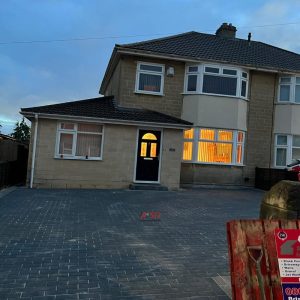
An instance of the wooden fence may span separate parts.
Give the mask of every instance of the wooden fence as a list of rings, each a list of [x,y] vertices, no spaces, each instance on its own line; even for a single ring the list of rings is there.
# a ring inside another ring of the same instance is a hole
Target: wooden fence
[[[25,184],[26,180],[27,170],[28,148],[22,145],[19,145],[17,149],[17,160],[13,161],[0,162],[0,189],[1,189],[8,186],[21,184]]]
[[[282,300],[283,298],[278,265],[274,232],[275,228],[296,229],[300,229],[300,220],[290,221],[292,220],[280,220],[276,221],[266,220],[242,220],[238,221],[232,221],[227,223],[227,234],[229,249],[230,266],[231,272],[232,294],[232,299],[239,300],[259,300],[263,299],[260,294],[259,279],[255,264],[249,255],[247,247],[262,247],[263,254],[260,266],[263,279],[263,283],[265,295],[265,299],[270,300]]]
[[[255,173],[255,187],[261,189],[265,190],[269,190],[272,186],[279,182],[279,181],[284,180],[298,181],[298,172],[290,171],[283,169],[260,168],[259,168],[256,168]]]

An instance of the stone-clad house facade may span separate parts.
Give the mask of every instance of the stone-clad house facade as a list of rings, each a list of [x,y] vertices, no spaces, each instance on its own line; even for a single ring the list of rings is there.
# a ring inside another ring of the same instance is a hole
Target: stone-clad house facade
[[[235,38],[236,28],[230,24],[223,23],[214,35],[193,32],[132,44],[115,46],[99,91],[105,97],[45,106],[22,109],[21,113],[33,122],[31,149],[29,180],[31,186],[44,187],[127,187],[132,183],[160,184],[172,189],[184,184],[188,185],[205,184],[229,184],[254,185],[255,167],[274,168],[283,168],[294,159],[300,158],[300,55],[269,45],[251,40],[251,35],[246,40]]]

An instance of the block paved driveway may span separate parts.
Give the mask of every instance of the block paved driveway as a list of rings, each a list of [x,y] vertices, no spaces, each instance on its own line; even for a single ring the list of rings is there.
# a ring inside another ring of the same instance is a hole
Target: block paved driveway
[[[32,190],[20,188],[0,198],[0,299],[173,299],[229,299],[211,277],[229,275],[225,222],[232,219],[257,218],[262,192],[254,189],[233,190],[215,189],[203,189],[180,192],[80,190]],[[141,222],[138,218],[140,211],[161,211],[161,222]]]

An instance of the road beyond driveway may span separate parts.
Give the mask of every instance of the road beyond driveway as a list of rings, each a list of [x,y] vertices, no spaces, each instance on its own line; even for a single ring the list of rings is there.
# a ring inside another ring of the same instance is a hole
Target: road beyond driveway
[[[18,189],[0,199],[0,299],[166,299],[230,299],[212,278],[229,275],[225,222],[234,219],[258,218],[259,206],[263,191],[247,189],[236,190],[214,189],[202,189],[180,192],[84,190],[40,190]],[[161,211],[161,221],[139,221],[140,211]]]

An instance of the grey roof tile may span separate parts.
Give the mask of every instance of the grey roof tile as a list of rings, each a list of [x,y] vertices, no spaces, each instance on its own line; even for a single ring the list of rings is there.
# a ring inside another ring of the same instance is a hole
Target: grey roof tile
[[[89,117],[94,118],[131,121],[159,123],[177,125],[192,125],[192,123],[158,112],[144,109],[130,108],[125,108],[116,105],[113,95],[107,97],[101,97],[83,100],[75,101],[43,106],[25,108],[21,108],[21,113],[25,114],[31,113],[35,113],[72,116],[81,117]]]
[[[277,47],[260,42],[254,41],[249,42],[246,40],[237,38],[233,39],[223,38],[215,35],[200,33],[193,31],[177,35],[153,40],[136,43],[120,45],[122,47],[139,50],[148,51],[156,53],[190,58],[194,58],[198,60],[210,60],[220,62],[230,63],[255,67],[262,68],[267,68],[285,71],[300,72],[300,55]]]

